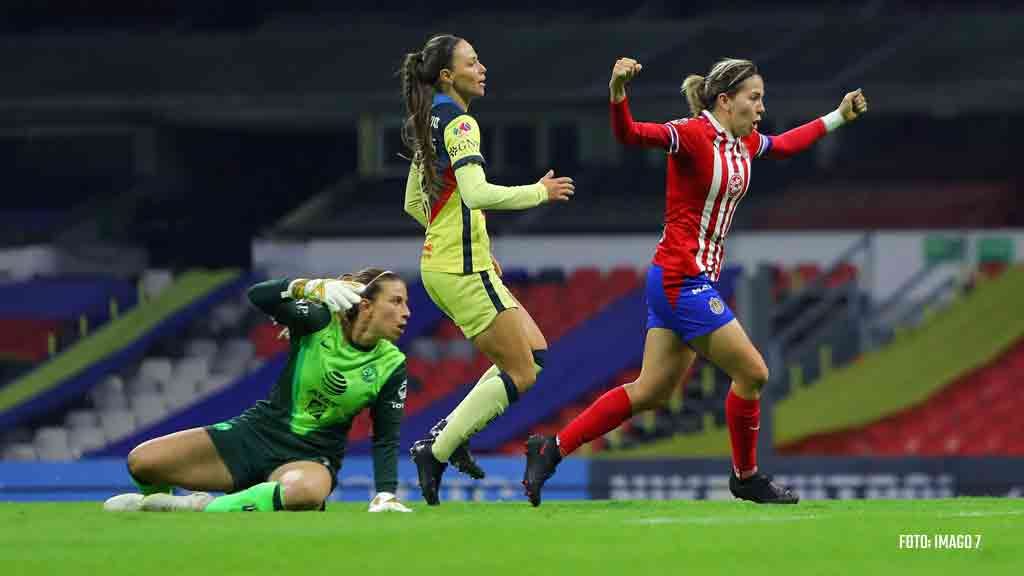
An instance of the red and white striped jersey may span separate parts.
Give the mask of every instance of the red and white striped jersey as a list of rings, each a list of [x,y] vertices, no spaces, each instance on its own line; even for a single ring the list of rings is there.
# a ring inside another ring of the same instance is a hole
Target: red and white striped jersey
[[[755,130],[745,138],[734,138],[707,110],[695,118],[675,120],[663,124],[634,122],[626,101],[611,104],[612,124],[617,138],[625,144],[664,148],[667,152],[666,203],[663,234],[652,262],[663,269],[666,288],[704,272],[710,280],[717,281],[722,269],[725,255],[724,247],[737,207],[746,194],[751,181],[752,159],[771,153],[771,157],[785,157],[806,148],[826,132],[824,123],[819,119],[779,136],[765,136]]]

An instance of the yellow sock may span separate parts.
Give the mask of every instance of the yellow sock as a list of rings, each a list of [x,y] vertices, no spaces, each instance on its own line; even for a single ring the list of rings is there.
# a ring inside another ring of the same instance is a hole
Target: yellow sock
[[[445,462],[454,450],[493,419],[503,413],[510,403],[506,386],[501,373],[495,365],[485,372],[467,395],[447,417],[447,424],[434,441],[431,451],[439,461]]]
[[[431,451],[439,461],[445,462],[459,446],[505,411],[510,404],[518,399],[519,393],[509,376],[501,372],[496,365],[492,365],[481,377],[471,391],[448,416],[446,426],[435,439]],[[535,371],[539,374],[545,363],[546,349],[533,351]]]

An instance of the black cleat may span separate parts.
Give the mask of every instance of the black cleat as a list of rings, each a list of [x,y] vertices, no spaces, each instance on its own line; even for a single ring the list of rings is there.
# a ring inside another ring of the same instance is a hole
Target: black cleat
[[[469,450],[468,441],[457,447],[453,453],[449,457],[448,461],[456,470],[477,480],[485,478],[486,474],[482,468],[477,462]],[[446,419],[442,419],[431,429],[429,433],[432,439],[436,439],[447,423]]]
[[[431,451],[433,439],[426,439],[415,442],[410,450],[411,459],[417,467],[418,479],[422,495],[427,504],[433,506],[439,505],[439,490],[442,476],[448,464],[438,461]]]
[[[551,477],[562,458],[555,437],[547,437],[540,435],[531,435],[526,442],[526,468],[522,483],[530,503],[535,507],[541,504],[541,491],[546,480]]]
[[[795,504],[799,502],[799,497],[788,488],[780,486],[772,481],[771,476],[758,472],[749,478],[741,480],[734,473],[730,475],[729,487],[732,494],[737,498],[763,504]]]

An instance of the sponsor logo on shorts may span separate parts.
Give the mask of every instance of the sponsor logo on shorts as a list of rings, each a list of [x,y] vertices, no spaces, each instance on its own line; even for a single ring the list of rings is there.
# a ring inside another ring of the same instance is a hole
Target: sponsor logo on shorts
[[[709,284],[703,284],[702,286],[695,288],[691,289],[691,294],[696,295],[708,290],[712,290],[712,286]]]
[[[216,430],[222,431],[226,431],[232,429],[232,423],[224,421],[226,422],[220,422],[213,425],[212,428]]]
[[[712,312],[716,315],[720,315],[725,311],[725,306],[721,299],[717,297],[713,297],[709,299],[709,307]]]

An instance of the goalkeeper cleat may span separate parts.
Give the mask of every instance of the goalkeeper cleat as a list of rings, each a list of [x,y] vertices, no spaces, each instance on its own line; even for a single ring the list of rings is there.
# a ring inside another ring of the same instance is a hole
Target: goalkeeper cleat
[[[204,492],[197,492],[186,495],[178,496],[166,493],[157,493],[146,496],[141,502],[140,510],[147,511],[164,512],[187,511],[203,511],[206,507],[214,498],[213,496]]]
[[[431,449],[434,439],[426,439],[415,442],[410,450],[411,458],[417,467],[418,479],[422,495],[427,504],[433,506],[439,505],[439,491],[442,476],[448,464],[437,460]]]
[[[103,505],[103,510],[113,512],[130,512],[139,511],[144,495],[137,493],[124,493],[112,497],[106,500]]]
[[[799,497],[788,488],[776,484],[770,476],[757,471],[753,476],[740,480],[735,473],[730,475],[729,487],[731,492],[736,498],[764,504],[795,504],[799,502]]]
[[[485,478],[486,474],[485,472],[475,459],[469,450],[468,441],[457,447],[453,453],[449,457],[448,461],[456,470],[477,480]],[[432,439],[436,439],[447,423],[447,419],[442,419],[430,430],[429,434]]]
[[[531,435],[526,442],[526,453],[527,463],[522,483],[530,503],[535,507],[541,504],[541,491],[545,482],[553,475],[558,464],[562,459],[556,438],[539,435]]]

